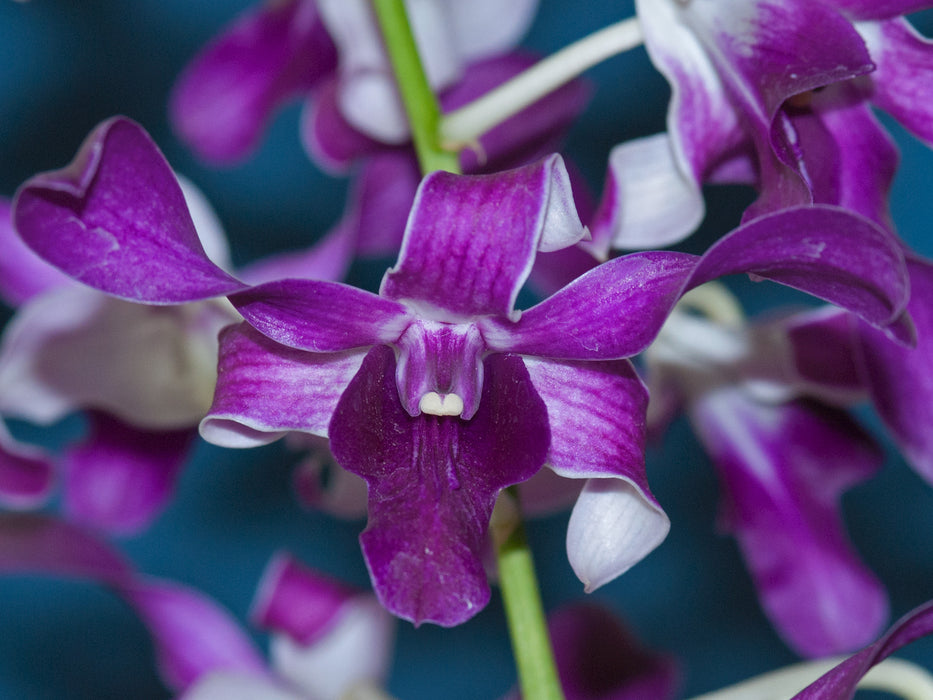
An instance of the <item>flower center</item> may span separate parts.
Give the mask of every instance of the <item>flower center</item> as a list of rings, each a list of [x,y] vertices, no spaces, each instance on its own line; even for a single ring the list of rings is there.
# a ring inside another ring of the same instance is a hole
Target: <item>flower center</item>
[[[464,406],[463,399],[455,393],[441,394],[431,391],[424,394],[419,401],[419,408],[422,413],[438,416],[458,416],[463,412]]]

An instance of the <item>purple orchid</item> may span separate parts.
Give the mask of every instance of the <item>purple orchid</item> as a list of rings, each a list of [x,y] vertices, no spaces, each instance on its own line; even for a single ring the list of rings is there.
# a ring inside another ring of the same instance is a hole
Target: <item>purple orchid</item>
[[[618,145],[610,156],[609,177],[602,209],[593,230],[609,227],[619,248],[649,247],[670,244],[688,235],[701,221],[705,209],[699,184],[730,182],[756,185],[761,196],[746,213],[746,219],[789,206],[814,202],[845,206],[883,223],[887,220],[886,195],[897,159],[896,149],[869,109],[869,103],[881,107],[930,144],[933,139],[929,105],[933,44],[916,33],[902,15],[931,5],[913,0],[883,3],[785,0],[680,2],[667,0],[636,3],[650,58],[673,86],[666,133]],[[657,201],[656,207],[631,207],[626,202]]]
[[[646,348],[681,294],[720,275],[744,271],[799,288],[843,307],[904,340],[911,331],[904,315],[908,283],[900,247],[878,225],[834,207],[806,207],[762,218],[736,230],[701,257],[667,251],[636,254],[604,263],[535,307],[519,313],[513,304],[538,251],[570,245],[586,234],[574,211],[568,176],[558,157],[489,177],[432,173],[419,188],[398,263],[386,275],[379,295],[327,281],[289,279],[249,287],[209,261],[183,212],[184,202],[174,187],[148,189],[169,167],[138,125],[113,119],[96,129],[70,167],[34,177],[19,190],[13,210],[17,229],[34,251],[77,279],[116,296],[148,304],[172,304],[226,294],[248,322],[223,331],[215,402],[201,429],[206,439],[230,446],[261,445],[294,430],[329,437],[337,462],[369,483],[369,524],[361,539],[377,593],[390,611],[412,620],[456,624],[478,612],[490,595],[481,563],[489,517],[497,492],[534,475],[545,463],[560,476],[588,480],[575,507],[568,533],[568,555],[589,590],[628,569],[663,539],[669,522],[648,489],[643,470],[645,390],[627,358]]]

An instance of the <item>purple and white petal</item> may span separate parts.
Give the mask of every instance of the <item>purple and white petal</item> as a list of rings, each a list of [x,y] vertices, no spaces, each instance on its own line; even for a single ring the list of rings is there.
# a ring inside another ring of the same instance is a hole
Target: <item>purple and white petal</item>
[[[469,422],[456,417],[424,415],[412,419],[399,403],[395,378],[394,353],[384,345],[370,351],[359,372],[342,396],[330,426],[331,447],[341,466],[365,478],[370,486],[369,523],[360,540],[377,596],[389,611],[414,623],[431,622],[445,626],[457,625],[475,615],[488,601],[490,594],[482,561],[491,512],[499,490],[529,478],[544,464],[549,436],[546,406],[536,394],[520,357],[493,355],[485,362],[485,381],[479,410]]]
[[[19,310],[5,332],[0,357],[0,411],[41,423],[53,422],[78,407],[93,407],[111,412],[127,422],[153,429],[172,429],[195,425],[208,410],[216,379],[217,334],[220,328],[236,319],[229,306],[216,301],[162,307],[133,304],[76,284],[38,296]]]
[[[360,477],[347,471],[338,465],[331,452],[326,438],[306,433],[292,432],[284,437],[288,450],[304,453],[292,474],[292,486],[299,501],[306,507],[344,519],[360,519],[365,517],[367,510],[367,485]]]
[[[412,320],[407,309],[403,304],[354,287],[333,282],[301,279],[287,279],[267,283],[230,296],[230,300],[248,323],[261,333],[284,346],[316,353],[340,352],[396,340]]]
[[[37,295],[56,288],[74,284],[71,279],[44,261],[25,245],[14,229],[12,219],[12,204],[7,200],[0,197],[0,247],[3,251],[0,261],[0,299],[8,305],[15,308]]]
[[[870,77],[872,89],[870,98],[874,104],[889,113],[911,132],[929,145],[933,145],[933,53],[933,41],[922,36],[903,17],[886,21],[858,23],[857,28],[865,39],[877,69]]]
[[[14,225],[25,242],[44,260],[81,282],[105,292],[134,301],[156,304],[171,304],[210,298],[242,289],[244,285],[211,262],[204,251],[176,177],[153,141],[139,125],[120,116],[101,123],[87,138],[72,163],[61,170],[36,175],[19,188],[13,204]]]
[[[844,412],[811,402],[765,405],[735,389],[728,388],[707,394],[695,402],[691,410],[692,423],[717,468],[724,487],[726,527],[735,535],[757,587],[763,608],[788,644],[803,655],[815,657],[849,651],[866,643],[878,633],[887,618],[888,608],[884,587],[858,559],[846,537],[839,512],[840,493],[873,475],[881,465],[882,453],[868,435]]]
[[[698,181],[678,166],[669,134],[663,133],[625,142],[614,147],[610,153],[606,183],[599,207],[590,226],[595,240],[605,238],[611,241],[613,248],[628,250],[665,247],[683,240],[699,226],[705,213],[705,205]]]
[[[631,356],[643,350],[655,337],[674,304],[687,290],[721,276],[743,272],[796,288],[847,309],[874,325],[884,327],[901,342],[911,342],[911,329],[904,313],[909,290],[903,254],[895,238],[867,219],[838,208],[821,205],[791,209],[746,223],[716,243],[701,257],[671,252],[636,253],[603,263],[523,314],[516,324],[493,318],[479,321],[489,349],[546,357],[570,359],[614,359]]]
[[[866,374],[870,395],[876,409],[911,465],[933,484],[933,365],[933,263],[912,257],[908,262],[911,284],[911,298],[908,309],[916,327],[917,343],[916,348],[903,348],[880,333],[863,325],[860,331]]]
[[[178,700],[308,700],[304,694],[295,689],[286,686],[271,678],[235,671],[218,671],[203,675],[180,696]]]
[[[289,431],[302,431],[325,437],[332,413],[345,389],[358,370],[364,356],[363,352],[316,354],[287,348],[265,337],[246,324],[242,323],[224,330],[221,335],[217,385],[213,404],[200,426],[201,436],[207,441],[226,447],[250,447],[270,443]]]
[[[169,110],[172,124],[182,139],[203,159],[218,163],[230,163],[246,156],[259,142],[264,128],[275,110],[289,99],[308,91],[320,80],[336,69],[336,50],[320,19],[314,2],[307,0],[286,0],[285,2],[265,3],[239,17],[205,48],[183,72],[170,97]]]
[[[928,602],[911,611],[900,619],[879,639],[837,666],[792,698],[792,700],[850,700],[854,697],[857,685],[870,669],[904,646],[933,632],[933,602]]]
[[[403,300],[429,316],[443,314],[445,320],[458,320],[480,315],[512,316],[516,296],[530,272],[537,251],[553,251],[574,244],[586,235],[575,209],[569,175],[558,155],[524,167],[492,175],[459,176],[437,171],[423,180],[415,199],[398,262],[384,277],[380,293],[391,299]]]
[[[826,4],[834,7],[847,16],[859,20],[871,20],[888,19],[930,8],[930,0],[821,0]]]
[[[548,615],[548,627],[554,648],[555,660],[565,700],[637,700],[648,698],[655,700],[674,700],[680,682],[677,664],[673,658],[646,649],[610,610],[598,605],[578,603],[564,606]]]
[[[140,430],[97,411],[89,413],[90,434],[82,443],[67,450],[63,460],[64,472],[64,507],[71,520],[115,534],[126,535],[138,532],[147,526],[167,504],[174,490],[175,483],[196,433],[194,426],[186,429],[167,431]]]
[[[49,497],[54,481],[54,468],[50,455],[40,448],[16,442],[0,420],[0,507],[16,509],[29,509],[40,505]]]

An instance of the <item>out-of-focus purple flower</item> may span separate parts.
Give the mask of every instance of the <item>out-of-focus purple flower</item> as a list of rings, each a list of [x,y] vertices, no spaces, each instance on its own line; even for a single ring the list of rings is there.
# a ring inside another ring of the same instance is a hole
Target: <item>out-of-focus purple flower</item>
[[[887,191],[897,160],[896,148],[870,111],[870,103],[886,110],[922,139],[933,142],[930,77],[933,66],[933,44],[916,33],[902,15],[931,5],[913,0],[875,4],[861,2],[782,0],[718,0],[679,2],[665,0],[636,3],[650,58],[673,86],[666,133],[621,144],[611,153],[606,195],[593,229],[611,228],[618,248],[654,247],[679,241],[699,224],[705,211],[700,184],[730,182],[756,185],[760,197],[746,213],[746,219],[786,207],[813,202],[845,206],[883,223],[887,216]]]
[[[703,256],[663,252],[635,254],[603,264],[531,309],[519,313],[513,304],[538,252],[572,244],[585,234],[574,211],[568,175],[557,157],[490,177],[432,173],[419,188],[398,263],[385,276],[379,296],[324,280],[288,279],[249,288],[206,258],[187,222],[175,213],[172,191],[147,190],[145,216],[138,209],[137,190],[168,166],[136,124],[114,119],[95,131],[70,167],[33,178],[20,189],[14,208],[17,230],[36,252],[79,280],[120,297],[151,304],[170,304],[227,294],[248,322],[223,333],[217,394],[201,434],[229,447],[262,444],[294,430],[328,437],[339,464],[369,482],[369,526],[361,538],[378,596],[391,611],[413,620],[455,624],[475,614],[490,596],[481,562],[490,510],[500,488],[529,479],[546,462],[559,476],[589,480],[576,504],[568,532],[568,555],[589,590],[619,575],[653,548],[665,535],[669,523],[647,488],[643,468],[645,391],[627,358],[647,347],[682,293],[725,273],[748,272],[798,288],[846,308],[903,339],[907,283],[902,252],[887,232],[871,222],[834,207],[806,207],[761,218],[734,231]],[[122,170],[129,161],[147,179],[139,181]]]

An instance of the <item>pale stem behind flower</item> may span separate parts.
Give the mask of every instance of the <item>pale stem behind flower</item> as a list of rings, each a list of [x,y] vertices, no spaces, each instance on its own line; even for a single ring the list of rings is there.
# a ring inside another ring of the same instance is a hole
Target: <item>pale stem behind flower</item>
[[[438,170],[443,170],[454,173],[460,173],[458,154],[442,149],[438,137],[439,129],[440,109],[436,98],[428,82],[412,32],[403,0],[373,0],[373,5],[410,125],[413,140],[422,172],[426,174]]]
[[[440,143],[449,150],[457,150],[475,143],[480,136],[520,111],[606,59],[643,44],[643,34],[637,17],[631,17],[597,31],[542,60],[527,70],[470,103],[441,117],[440,124]]]
[[[848,657],[841,656],[832,658],[799,663],[764,674],[723,689],[692,698],[691,700],[787,700]],[[922,667],[902,659],[889,658],[872,668],[858,684],[859,689],[882,691],[898,695],[907,700],[933,700],[933,676]]]

